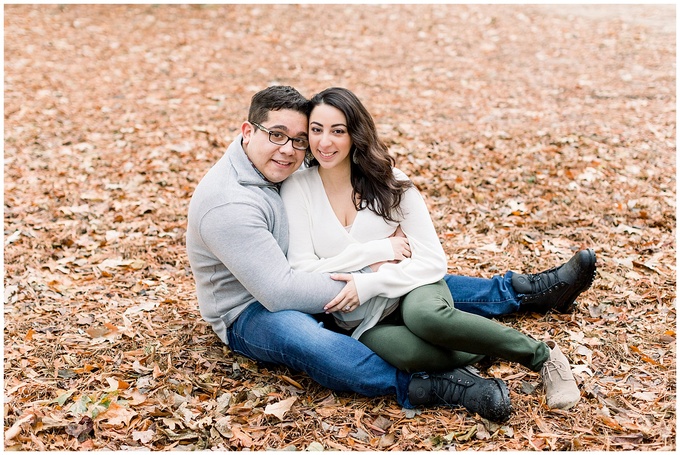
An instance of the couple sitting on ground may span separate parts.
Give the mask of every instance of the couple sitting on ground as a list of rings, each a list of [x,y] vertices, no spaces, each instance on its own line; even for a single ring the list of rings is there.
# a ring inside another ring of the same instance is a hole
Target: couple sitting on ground
[[[292,87],[272,86],[255,94],[240,134],[197,186],[188,209],[187,250],[196,284],[200,311],[219,337],[233,351],[262,362],[282,365],[304,372],[320,384],[336,391],[351,391],[370,397],[392,394],[403,407],[440,405],[461,406],[493,421],[508,420],[512,409],[507,385],[498,378],[481,378],[471,366],[485,357],[503,358],[541,373],[548,406],[568,410],[581,398],[567,359],[553,340],[539,341],[489,318],[525,311],[570,311],[577,297],[592,285],[597,262],[592,249],[580,250],[565,264],[537,274],[508,273],[487,279],[446,274],[447,261],[422,196],[404,173],[394,167],[394,160],[378,137],[372,117],[353,93],[343,88],[329,88],[307,100]],[[296,172],[304,160],[306,168]]]

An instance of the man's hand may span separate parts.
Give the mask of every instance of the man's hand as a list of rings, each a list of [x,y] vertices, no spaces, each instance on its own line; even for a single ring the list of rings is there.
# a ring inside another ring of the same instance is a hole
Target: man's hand
[[[325,312],[328,314],[339,311],[347,313],[352,311],[357,308],[360,304],[355,284],[351,274],[343,273],[336,274],[331,274],[330,277],[337,281],[345,281],[347,284],[335,298],[324,307]]]

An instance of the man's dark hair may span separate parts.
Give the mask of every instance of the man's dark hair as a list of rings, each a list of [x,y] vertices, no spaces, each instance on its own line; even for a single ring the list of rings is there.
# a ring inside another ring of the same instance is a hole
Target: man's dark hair
[[[299,112],[307,116],[308,112],[308,100],[292,87],[288,86],[271,86],[255,94],[252,98],[248,116],[248,121],[252,123],[257,123],[261,124],[267,120],[269,111],[287,110],[291,110]]]

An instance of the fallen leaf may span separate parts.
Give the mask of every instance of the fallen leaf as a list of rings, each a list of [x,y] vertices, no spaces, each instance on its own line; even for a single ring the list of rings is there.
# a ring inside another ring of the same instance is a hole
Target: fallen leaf
[[[240,427],[233,427],[232,430],[235,438],[239,441],[241,446],[245,448],[249,448],[253,446],[253,442],[252,438],[245,433]]]
[[[53,401],[57,403],[61,406],[63,406],[68,400],[76,391],[76,389],[72,389],[68,391],[61,394],[56,398]]]
[[[285,413],[289,411],[294,403],[297,399],[297,397],[292,397],[280,401],[276,403],[267,405],[264,411],[264,414],[269,415],[273,415],[277,417],[281,420],[283,420]]]
[[[312,452],[320,452],[324,451],[324,446],[320,443],[318,441],[314,441],[309,444],[305,450],[305,451]]]
[[[155,436],[155,431],[151,430],[148,430],[144,431],[134,431],[132,432],[132,436],[133,440],[138,441],[143,444],[147,444],[153,440]]]
[[[112,402],[107,409],[97,417],[97,421],[100,421],[114,427],[121,425],[127,426],[132,418],[137,415],[137,412]]]
[[[653,392],[637,392],[633,394],[633,397],[641,400],[651,402],[656,401],[657,397],[657,394]]]
[[[94,429],[94,424],[92,420],[89,416],[83,416],[78,423],[72,423],[67,425],[65,431],[68,434],[76,438],[80,442],[84,441],[87,437]]]
[[[129,388],[130,384],[124,381],[122,381],[112,377],[105,378],[109,384],[109,388],[105,390],[108,392],[113,392],[119,390],[124,390]]]
[[[29,412],[21,416],[9,429],[5,431],[5,440],[10,440],[16,437],[20,434],[22,425],[34,422],[35,420],[35,413]]]
[[[112,332],[109,328],[101,326],[96,326],[98,327],[90,327],[85,330],[85,332],[93,338],[98,338],[103,337]]]
[[[21,232],[20,230],[16,230],[15,232],[8,236],[5,240],[5,245],[9,245],[13,243],[17,240],[18,240],[21,234]]]
[[[146,311],[146,312],[151,311],[158,306],[158,302],[148,301],[143,303],[127,309],[124,313],[124,315],[129,315],[136,314],[141,312]]]
[[[220,434],[226,438],[231,439],[234,435],[231,429],[231,419],[225,416],[220,418],[216,421],[214,425],[217,430]]]

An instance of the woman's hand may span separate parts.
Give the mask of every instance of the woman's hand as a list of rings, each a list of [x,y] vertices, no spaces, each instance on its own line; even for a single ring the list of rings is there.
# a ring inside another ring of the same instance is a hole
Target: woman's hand
[[[360,305],[357,289],[351,274],[341,273],[336,274],[331,274],[330,277],[337,281],[346,281],[346,285],[335,298],[324,307],[325,312],[328,314],[339,311],[347,313],[352,311]]]
[[[394,260],[399,261],[411,257],[411,250],[408,238],[407,238],[402,229],[401,226],[398,226],[394,233],[389,237],[391,243],[394,251]]]
[[[400,262],[402,260],[411,257],[411,248],[408,239],[401,228],[401,226],[398,226],[394,233],[388,238],[392,245],[395,255],[395,259],[390,261],[383,261],[372,264],[369,266],[373,272],[377,272],[382,264],[391,263],[395,264]]]
[[[411,257],[411,251],[409,242],[406,237],[390,237],[389,239],[392,245],[394,252],[394,260],[399,261]]]

